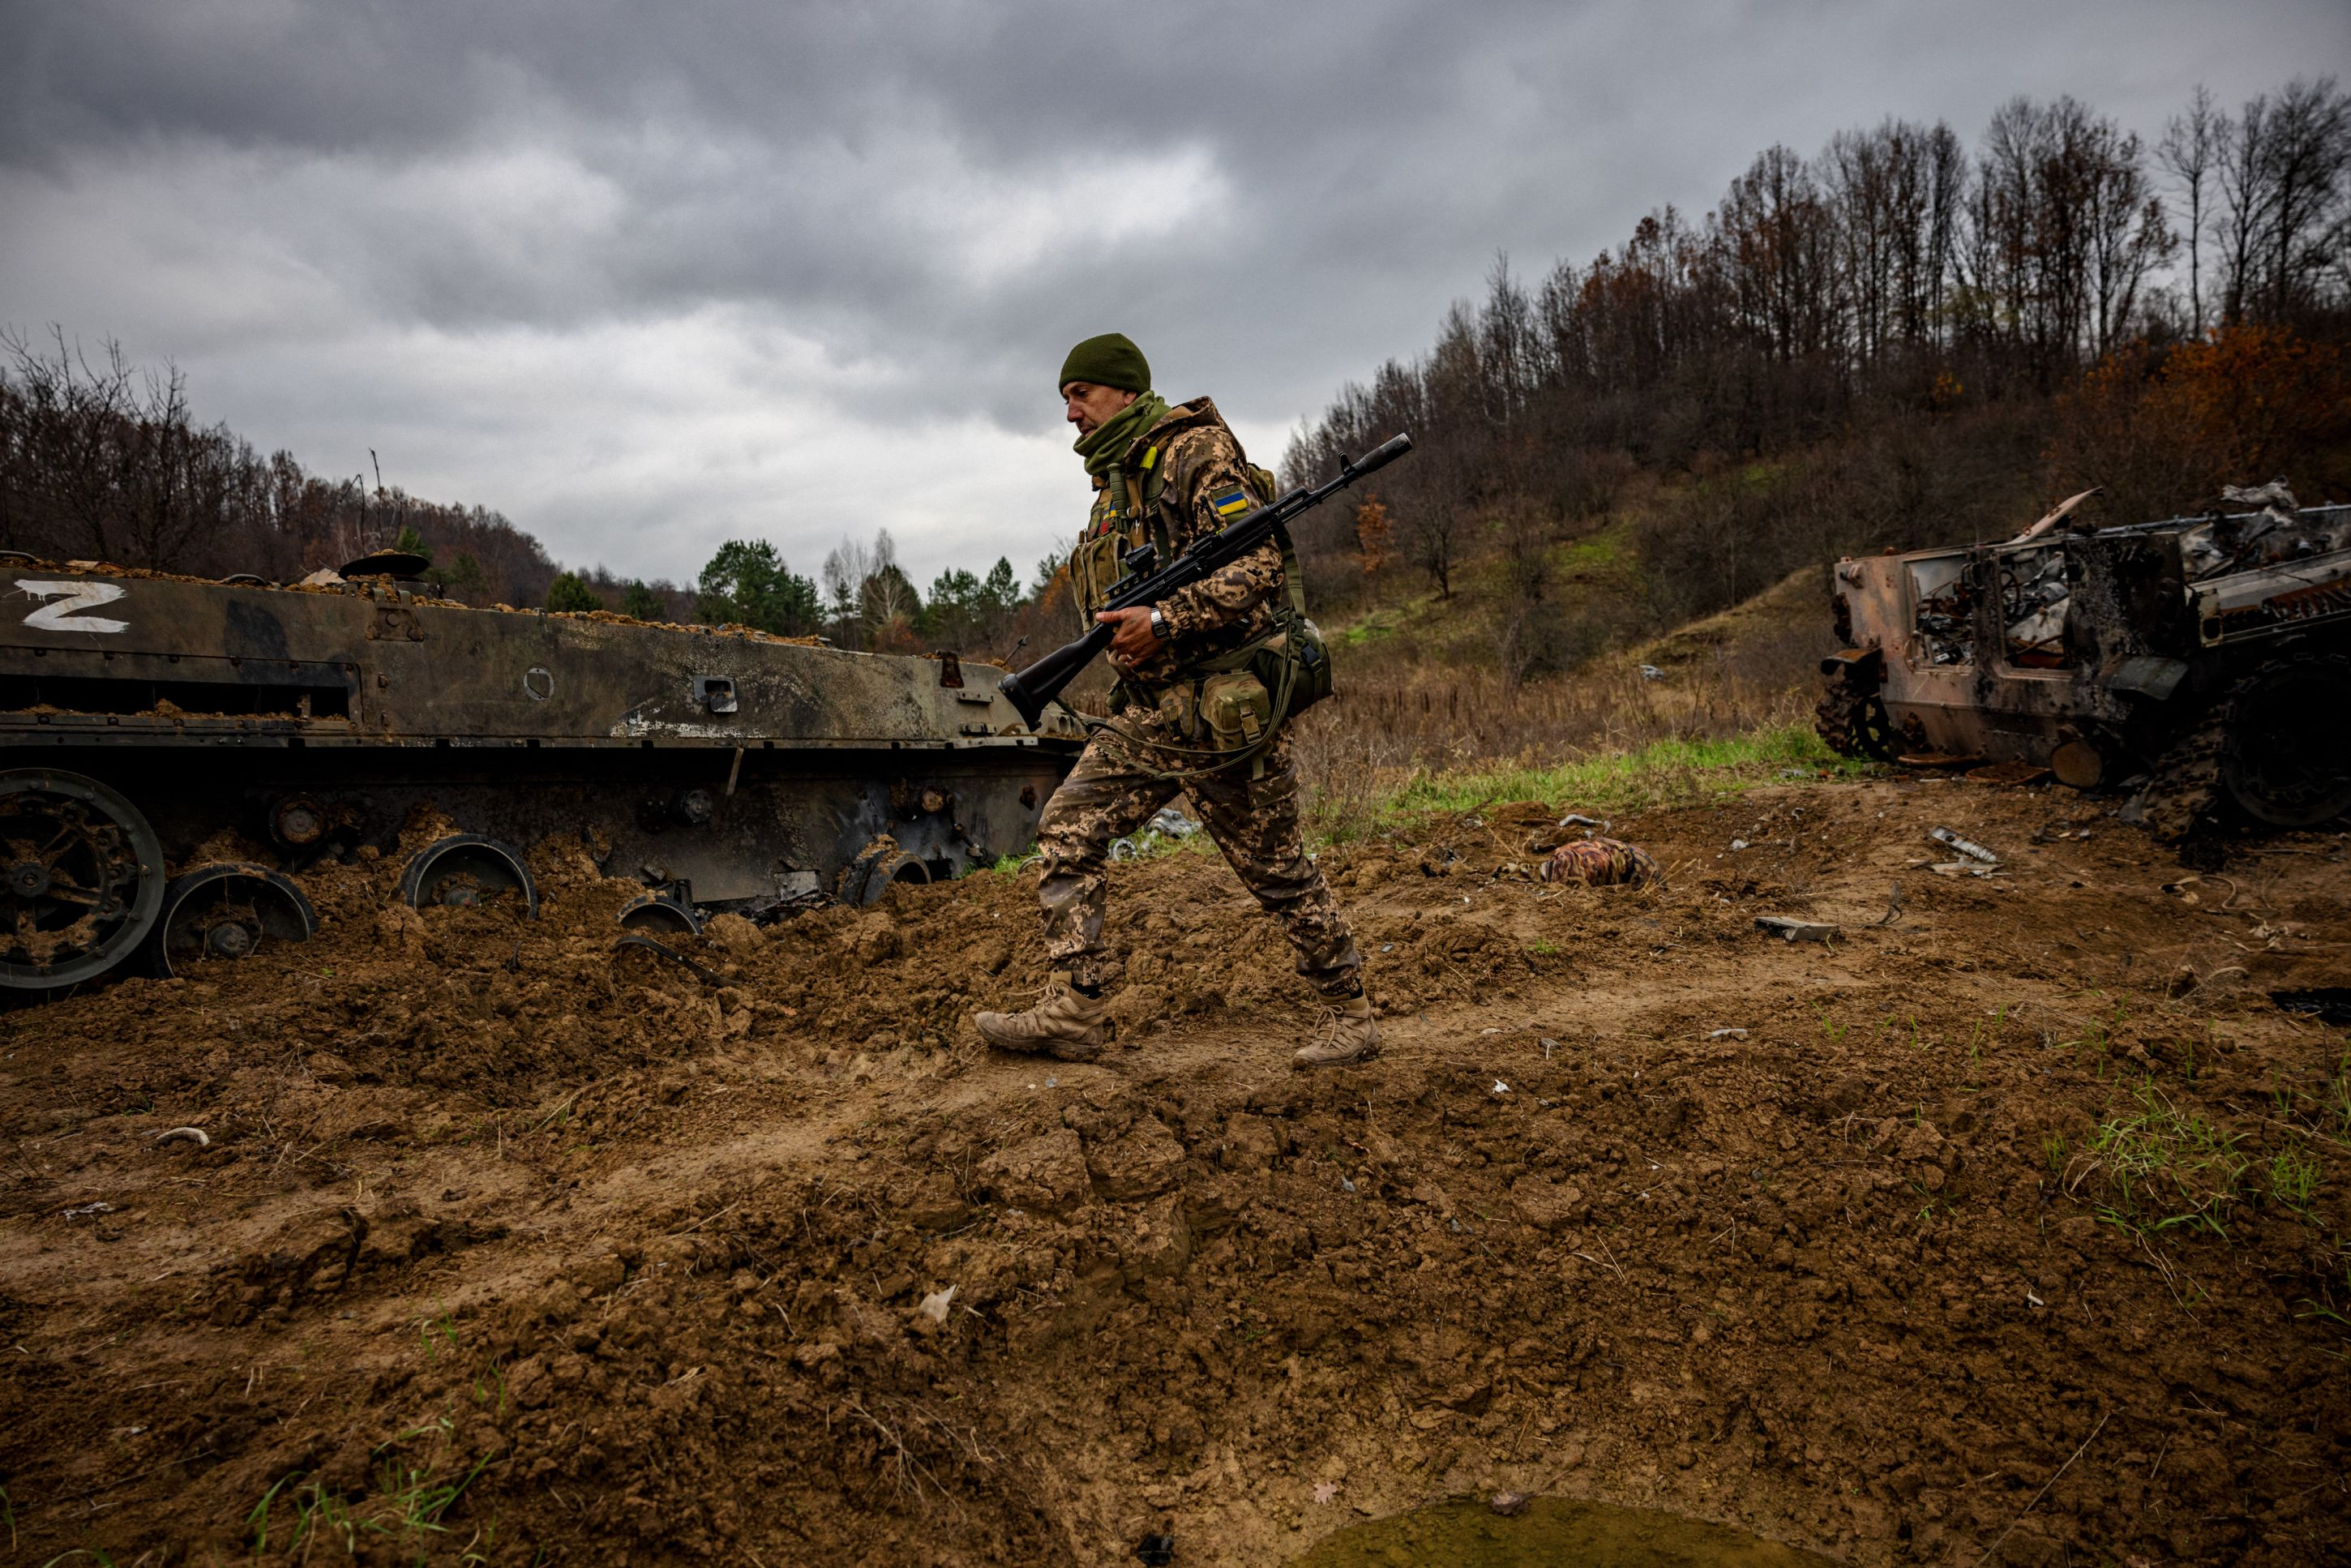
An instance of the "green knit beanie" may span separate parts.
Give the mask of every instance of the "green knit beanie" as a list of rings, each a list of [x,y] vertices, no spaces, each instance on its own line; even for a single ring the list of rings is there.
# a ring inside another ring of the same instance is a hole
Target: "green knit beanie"
[[[1149,366],[1143,353],[1130,339],[1121,333],[1109,333],[1087,339],[1075,346],[1069,353],[1061,368],[1056,390],[1079,381],[1138,393],[1147,392],[1152,384]]]

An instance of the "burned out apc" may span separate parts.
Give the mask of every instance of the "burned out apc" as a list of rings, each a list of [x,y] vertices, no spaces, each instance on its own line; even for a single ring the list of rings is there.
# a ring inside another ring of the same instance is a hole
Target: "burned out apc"
[[[2179,841],[2212,826],[2310,827],[2351,809],[2351,506],[2297,508],[2280,485],[2229,496],[2261,507],[2082,532],[2067,527],[2080,496],[2005,544],[1843,559],[1834,568],[1833,603],[1841,651],[1823,661],[1828,686],[1818,711],[1823,737],[1846,754],[1926,766],[2020,764],[2048,768],[2069,787],[2136,789],[2138,812],[2161,839]]]
[[[458,605],[415,579],[417,558],[384,555],[288,588],[248,579],[214,581],[0,558],[0,988],[52,990],[135,962],[160,971],[308,936],[317,924],[298,879],[324,857],[391,851],[420,810],[455,826],[404,864],[400,896],[417,905],[507,899],[537,909],[527,852],[548,836],[576,833],[608,874],[644,883],[623,924],[684,932],[716,910],[761,916],[821,899],[869,904],[892,884],[946,879],[1030,845],[1040,810],[1082,746],[1082,727],[1058,707],[1028,726],[996,690],[1001,671],[938,657],[872,655],[753,632]]]

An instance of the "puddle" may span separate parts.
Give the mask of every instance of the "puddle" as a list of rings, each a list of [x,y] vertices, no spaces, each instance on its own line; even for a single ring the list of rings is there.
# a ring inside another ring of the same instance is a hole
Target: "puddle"
[[[1731,1530],[1664,1512],[1538,1497],[1515,1517],[1498,1517],[1482,1499],[1450,1501],[1342,1530],[1291,1563],[1292,1568],[1834,1568],[1834,1560]]]

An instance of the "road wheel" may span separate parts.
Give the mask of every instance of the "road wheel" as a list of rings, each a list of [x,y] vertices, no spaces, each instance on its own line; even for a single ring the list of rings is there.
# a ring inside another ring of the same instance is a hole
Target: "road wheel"
[[[2254,821],[2273,827],[2304,828],[2327,821],[2351,809],[2351,728],[2340,720],[2340,706],[2351,685],[2351,657],[2332,655],[2277,661],[2255,672],[2232,691],[2219,755],[2219,777],[2231,802]]]
[[[29,769],[0,773],[0,988],[43,991],[94,978],[138,950],[154,924],[164,894],[164,862],[160,841],[142,814],[121,794],[94,779],[68,772]]]
[[[212,864],[183,875],[170,885],[157,926],[152,962],[161,977],[185,976],[200,960],[244,958],[266,945],[309,940],[319,927],[315,910],[298,887],[287,878],[263,866],[231,862]]]
[[[510,894],[518,899],[524,914],[534,918],[539,910],[536,885],[520,854],[505,844],[481,835],[459,834],[444,837],[412,856],[404,868],[400,891],[402,901],[420,910],[431,906],[474,907]]]

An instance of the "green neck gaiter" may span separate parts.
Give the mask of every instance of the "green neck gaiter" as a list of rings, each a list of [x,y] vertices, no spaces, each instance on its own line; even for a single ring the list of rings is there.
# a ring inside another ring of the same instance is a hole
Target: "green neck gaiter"
[[[1090,476],[1102,476],[1114,467],[1134,442],[1167,413],[1170,406],[1154,392],[1146,392],[1116,415],[1075,443],[1073,449],[1083,460]]]

